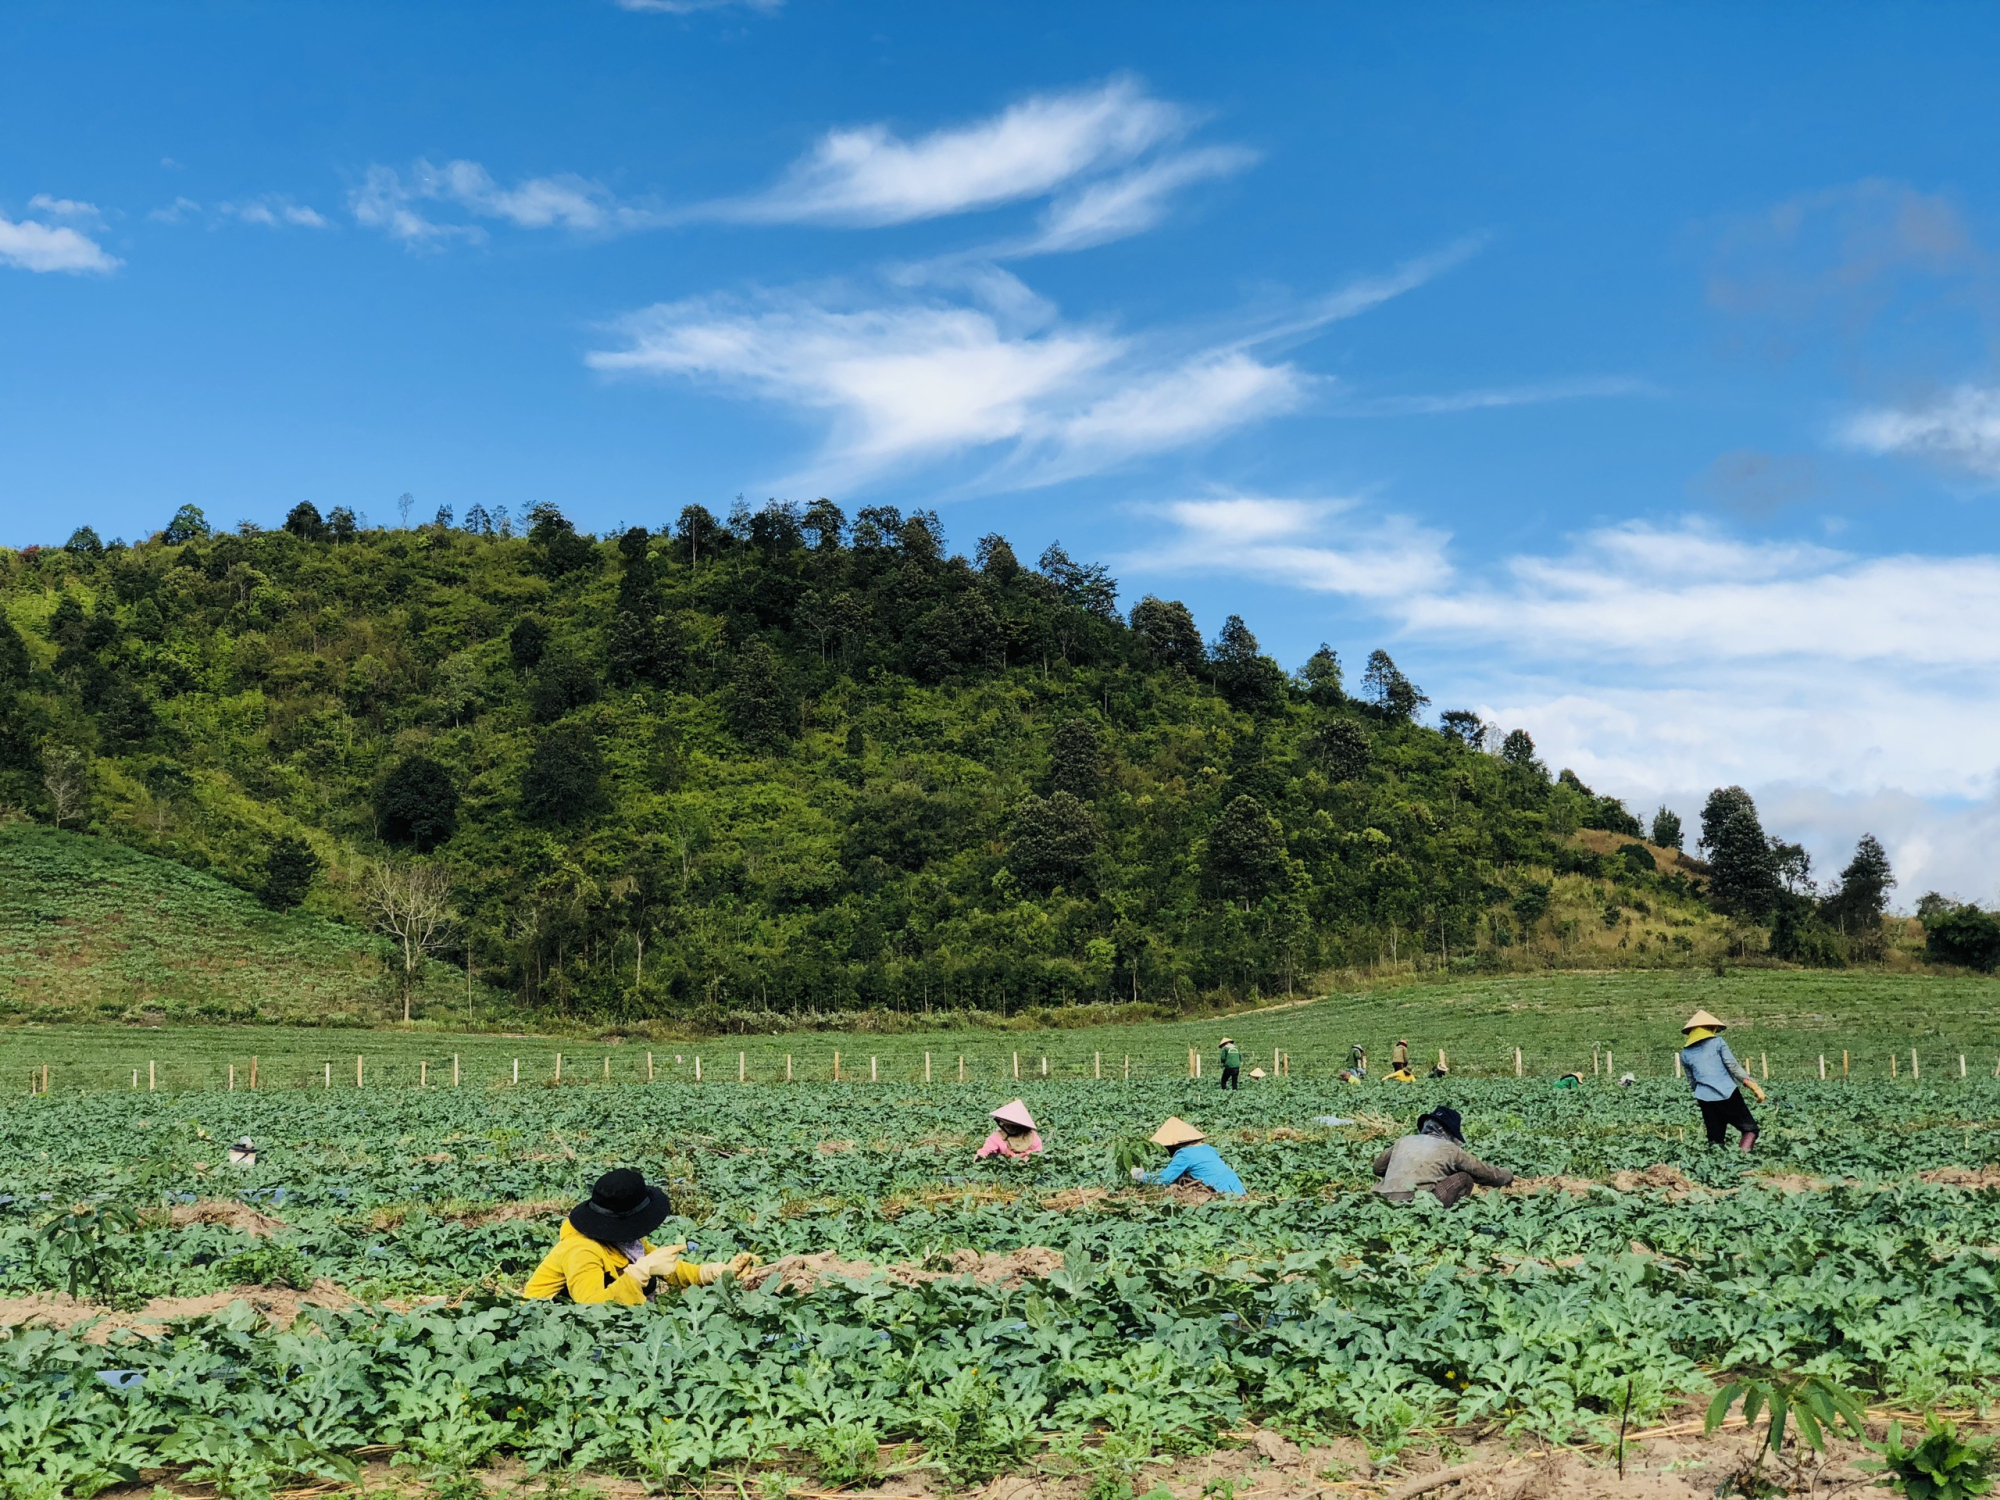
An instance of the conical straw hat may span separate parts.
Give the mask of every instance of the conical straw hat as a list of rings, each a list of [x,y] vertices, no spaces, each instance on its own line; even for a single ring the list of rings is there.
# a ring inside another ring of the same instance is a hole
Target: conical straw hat
[[[1004,1123],[1012,1124],[1031,1130],[1037,1128],[1023,1100],[1017,1098],[991,1112],[991,1118]]]
[[[1727,1024],[1704,1009],[1698,1009],[1683,1026],[1683,1032],[1699,1027],[1704,1027],[1719,1031],[1725,1028]]]
[[[1150,1138],[1153,1143],[1169,1148],[1205,1140],[1205,1136],[1201,1131],[1177,1117],[1169,1117]]]

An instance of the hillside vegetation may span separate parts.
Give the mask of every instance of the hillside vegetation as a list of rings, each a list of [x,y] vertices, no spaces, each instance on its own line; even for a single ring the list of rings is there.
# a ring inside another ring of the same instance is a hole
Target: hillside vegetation
[[[67,548],[0,552],[0,799],[46,822],[99,834],[326,917],[365,927],[377,919],[377,872],[429,865],[448,875],[450,910],[432,950],[557,1017],[677,1015],[739,1026],[860,1009],[1017,1011],[1080,1002],[1175,1007],[1289,994],[1323,973],[1678,964],[1747,949],[1745,933],[1698,902],[1704,871],[1642,841],[1627,809],[1539,763],[1529,738],[1447,711],[1436,729],[1416,722],[1428,700],[1379,650],[1355,685],[1328,647],[1288,675],[1235,616],[1206,642],[1183,605],[1147,597],[1121,615],[1113,579],[1053,547],[1030,569],[996,536],[953,556],[934,516],[870,507],[851,520],[826,502],[715,517],[690,506],[672,528],[593,540],[544,507],[519,535],[482,512],[407,530],[370,529],[299,506],[284,531],[214,534],[191,507],[142,544],[105,546],[85,527]]]

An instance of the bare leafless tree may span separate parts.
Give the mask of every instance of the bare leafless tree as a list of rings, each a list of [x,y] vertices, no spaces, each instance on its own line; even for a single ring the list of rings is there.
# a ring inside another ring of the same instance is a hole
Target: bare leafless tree
[[[450,880],[443,869],[433,863],[419,862],[381,864],[371,872],[366,887],[366,900],[378,929],[396,941],[400,948],[403,1019],[406,1025],[411,1019],[411,997],[414,983],[427,957],[443,950],[454,933],[457,918],[451,902]]]
[[[43,783],[50,800],[56,826],[60,827],[83,810],[88,801],[89,787],[89,755],[75,746],[58,745],[49,747],[45,753]]]

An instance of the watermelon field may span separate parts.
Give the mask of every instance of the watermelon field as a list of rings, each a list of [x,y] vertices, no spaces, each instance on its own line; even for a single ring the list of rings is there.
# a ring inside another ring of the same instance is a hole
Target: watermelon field
[[[2000,1151],[2000,1082],[1924,1078],[1774,1081],[1756,1157],[1707,1149],[1686,1093],[1669,1075],[1555,1091],[1547,1078],[1454,1079],[1443,1087],[1282,1078],[1226,1094],[1184,1078],[1023,1080],[1049,1154],[1024,1163],[975,1163],[995,1083],[644,1083],[21,1094],[0,1105],[0,1493],[74,1497],[164,1479],[230,1498],[353,1484],[372,1465],[435,1494],[478,1496],[496,1475],[764,1497],[854,1489],[912,1473],[940,1490],[1026,1472],[1101,1500],[1146,1493],[1156,1466],[1272,1432],[1307,1445],[1341,1440],[1379,1462],[1479,1441],[1610,1451],[1619,1433],[1697,1417],[1721,1380],[1819,1375],[1877,1412],[1979,1411],[2000,1394]],[[689,1239],[705,1261],[747,1249],[776,1270],[628,1309],[524,1303],[514,1294],[596,1175],[624,1163],[669,1186],[681,1215],[654,1239]],[[1463,1109],[1471,1149],[1522,1179],[1450,1211],[1385,1204],[1368,1191],[1370,1159],[1432,1102]],[[1168,1113],[1202,1125],[1250,1187],[1241,1202],[1133,1186],[1116,1165]],[[244,1133],[259,1146],[254,1168],[228,1167],[223,1148]]]

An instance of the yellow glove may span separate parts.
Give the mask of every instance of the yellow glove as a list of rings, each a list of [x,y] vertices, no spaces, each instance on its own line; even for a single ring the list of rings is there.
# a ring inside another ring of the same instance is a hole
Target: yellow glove
[[[677,1244],[655,1248],[627,1267],[627,1273],[643,1284],[656,1277],[668,1274],[678,1262],[685,1245]]]
[[[758,1264],[758,1258],[752,1253],[742,1252],[725,1262],[704,1263],[699,1268],[701,1285],[710,1285],[720,1280],[724,1275],[737,1276]]]

